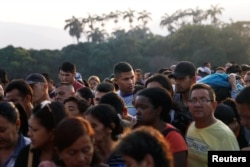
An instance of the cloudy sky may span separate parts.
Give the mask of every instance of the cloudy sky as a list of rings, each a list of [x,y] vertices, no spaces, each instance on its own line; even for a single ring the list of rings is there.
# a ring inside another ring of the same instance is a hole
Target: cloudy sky
[[[151,13],[152,20],[149,25],[153,33],[166,35],[167,29],[161,29],[159,25],[161,17],[166,13],[171,14],[180,9],[184,10],[190,8],[194,9],[198,7],[205,10],[210,8],[211,5],[218,5],[224,8],[222,19],[228,22],[231,17],[234,21],[243,20],[250,20],[250,12],[249,8],[250,4],[249,0],[185,0],[105,0],[1,0],[0,11],[0,23],[12,23],[7,26],[0,27],[0,48],[10,44],[27,48],[32,48],[39,49],[43,48],[54,49],[60,49],[65,46],[72,43],[73,41],[68,34],[68,32],[63,30],[65,23],[65,19],[71,18],[72,16],[79,17],[87,17],[88,14],[99,14],[108,13],[116,10],[125,11],[129,9],[140,11],[145,10]],[[45,28],[51,27],[51,31],[46,29],[46,35],[41,34],[40,31],[45,30]],[[26,28],[16,26],[16,22],[26,26]],[[48,37],[47,42],[40,38],[41,37]],[[32,25],[33,27],[28,28],[27,25]],[[26,29],[26,31],[22,31],[19,29]],[[20,35],[13,35],[16,33]]]

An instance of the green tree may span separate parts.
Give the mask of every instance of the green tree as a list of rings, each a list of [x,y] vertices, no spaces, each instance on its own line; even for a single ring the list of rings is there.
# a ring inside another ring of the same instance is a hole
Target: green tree
[[[75,37],[77,41],[78,44],[79,42],[79,40],[81,36],[81,34],[83,31],[82,22],[78,19],[75,17],[73,15],[71,19],[69,19],[65,20],[66,24],[64,28],[65,30],[68,29],[69,29],[69,32],[70,36]]]
[[[151,20],[153,19],[150,17],[151,15],[151,13],[146,11],[147,10],[143,10],[143,11],[138,13],[139,15],[137,19],[138,21],[142,21],[142,26],[143,28],[147,26],[146,25],[150,19]]]

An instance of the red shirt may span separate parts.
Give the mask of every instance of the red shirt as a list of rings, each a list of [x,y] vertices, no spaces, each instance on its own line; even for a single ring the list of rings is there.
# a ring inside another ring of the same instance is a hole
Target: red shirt
[[[75,81],[73,85],[73,86],[75,90],[76,91],[81,88],[86,86],[82,84],[76,80]]]

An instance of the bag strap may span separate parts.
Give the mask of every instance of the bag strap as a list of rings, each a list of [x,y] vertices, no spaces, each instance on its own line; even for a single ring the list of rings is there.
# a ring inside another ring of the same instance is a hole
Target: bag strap
[[[33,151],[32,153],[31,149],[29,149],[28,160],[28,167],[32,167],[33,159]]]

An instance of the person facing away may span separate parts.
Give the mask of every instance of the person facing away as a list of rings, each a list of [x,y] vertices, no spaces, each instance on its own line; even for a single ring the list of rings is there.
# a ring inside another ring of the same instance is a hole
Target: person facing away
[[[165,139],[170,145],[170,150],[173,155],[174,165],[176,167],[186,167],[187,163],[187,146],[185,141],[182,135],[175,127],[170,124],[165,122],[164,120],[168,115],[172,107],[173,101],[171,96],[169,92],[163,88],[157,87],[153,87],[151,88],[147,88],[139,91],[135,98],[135,107],[137,110],[136,116],[137,120],[135,127],[146,126],[150,126],[156,129],[164,135]]]
[[[196,69],[195,65],[191,62],[187,61],[180,61],[176,66],[173,73],[171,74],[169,74],[169,78],[174,78],[175,80],[175,88],[174,101],[178,103],[180,107],[180,108],[185,115],[191,118],[191,115],[188,108],[188,104],[190,89],[192,85],[196,82]]]
[[[118,144],[115,149],[118,154],[121,154],[125,162],[126,166],[141,167],[139,166],[156,167],[173,167],[173,159],[172,154],[170,150],[170,145],[165,140],[165,139],[159,131],[151,127],[147,126],[142,126],[130,132],[120,140]]]
[[[120,62],[116,64],[115,64],[113,69],[114,77],[115,77],[114,82],[117,86],[118,84],[119,89],[117,92],[123,99],[128,109],[129,114],[133,116],[137,115],[136,114],[136,110],[133,105],[132,103],[133,101],[135,82],[135,76],[134,71],[131,65],[127,62]]]
[[[190,91],[189,104],[189,109],[192,115],[194,121],[190,125],[187,130],[186,139],[188,147],[188,166],[197,167],[203,167],[207,166],[208,162],[207,155],[208,155],[208,151],[213,150],[226,150],[239,151],[239,146],[237,140],[234,134],[230,128],[221,121],[215,118],[214,113],[217,104],[214,90],[208,85],[199,83],[192,86]]]
[[[63,82],[69,83],[74,86],[75,91],[80,88],[85,87],[85,86],[75,79],[76,73],[76,68],[75,64],[74,64],[70,62],[64,62],[59,68],[59,72],[58,76],[60,81]]]
[[[30,144],[30,139],[23,136],[19,131],[20,126],[21,122],[20,121],[18,112],[16,108],[12,102],[0,102],[0,166],[3,167],[13,167],[16,159],[21,149],[29,144]]]

